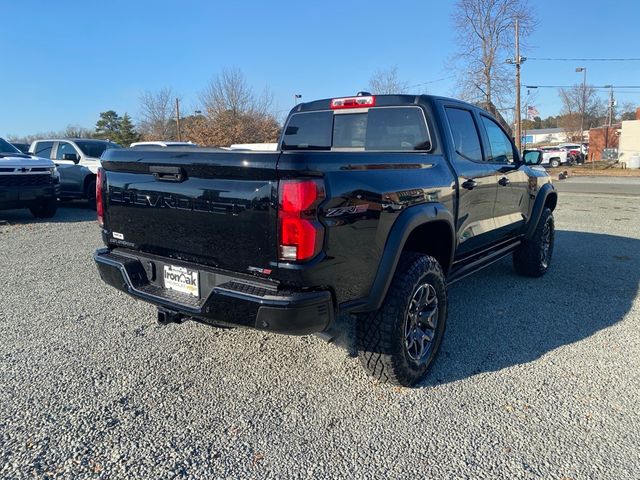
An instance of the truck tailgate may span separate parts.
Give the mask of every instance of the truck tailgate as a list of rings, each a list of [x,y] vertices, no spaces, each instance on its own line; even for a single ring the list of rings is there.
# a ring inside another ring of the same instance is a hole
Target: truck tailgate
[[[168,257],[196,262],[245,273],[250,267],[272,268],[271,263],[277,258],[277,215],[276,211],[277,191],[276,166],[280,153],[262,152],[233,152],[215,149],[193,149],[166,148],[155,150],[116,149],[107,151],[102,160],[104,172],[105,228],[109,243]]]

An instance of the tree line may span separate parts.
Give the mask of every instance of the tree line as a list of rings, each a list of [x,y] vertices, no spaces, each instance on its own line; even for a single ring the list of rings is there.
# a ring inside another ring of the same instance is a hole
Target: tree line
[[[39,138],[93,138],[106,139],[128,147],[132,142],[158,140],[173,141],[177,140],[190,141],[205,146],[228,146],[235,143],[253,143],[276,142],[281,129],[280,123],[272,112],[273,94],[267,89],[258,94],[250,85],[240,69],[225,69],[210,81],[198,96],[198,108],[182,113],[180,120],[180,133],[178,129],[176,99],[181,100],[180,96],[169,87],[163,88],[156,91],[144,91],[139,98],[139,113],[138,122],[134,123],[130,115],[126,112],[121,116],[114,110],[102,111],[93,129],[72,125],[61,131],[42,132],[25,136],[9,136],[9,140],[29,143]]]

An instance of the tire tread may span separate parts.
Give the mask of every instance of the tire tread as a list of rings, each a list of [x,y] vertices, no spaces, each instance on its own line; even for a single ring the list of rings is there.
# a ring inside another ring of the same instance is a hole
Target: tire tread
[[[413,292],[413,288],[420,278],[430,273],[435,275],[442,284],[441,289],[444,293],[444,303],[443,307],[446,315],[446,284],[442,269],[436,259],[430,256],[411,252],[404,252],[401,257],[383,305],[378,311],[358,315],[357,326],[358,356],[362,365],[374,379],[383,382],[406,386],[413,385],[418,379],[414,378],[402,364],[402,356],[405,351],[398,351],[398,346],[392,341],[394,332],[398,327],[397,322],[404,319],[405,306]],[[435,357],[441,336],[436,339],[435,349],[430,358]]]
[[[550,208],[544,208],[533,235],[530,239],[524,241],[513,253],[513,264],[517,273],[524,276],[535,277],[539,277],[546,273],[548,268],[543,267],[540,258],[540,251],[542,239],[542,235],[545,223],[551,218],[552,230],[554,227],[553,220],[553,214]],[[551,252],[553,252],[553,237],[552,235]]]

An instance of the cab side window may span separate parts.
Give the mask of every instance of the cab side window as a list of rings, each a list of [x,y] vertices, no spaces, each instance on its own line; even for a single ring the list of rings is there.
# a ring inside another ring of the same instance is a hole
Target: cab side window
[[[510,139],[508,137],[497,123],[489,118],[482,115],[480,117],[486,131],[489,144],[487,154],[487,161],[493,163],[499,163],[510,164],[514,163],[514,149]]]
[[[41,142],[37,142],[35,147],[34,154],[36,156],[48,159],[50,159],[52,151],[53,143],[54,142],[45,141]]]
[[[76,149],[70,143],[66,142],[59,142],[58,145],[55,157],[56,160],[63,160],[64,158],[64,154],[75,154],[77,155]]]
[[[476,162],[483,162],[482,150],[476,125],[471,112],[460,108],[446,107],[445,109],[453,137],[454,145],[457,153],[464,158]]]

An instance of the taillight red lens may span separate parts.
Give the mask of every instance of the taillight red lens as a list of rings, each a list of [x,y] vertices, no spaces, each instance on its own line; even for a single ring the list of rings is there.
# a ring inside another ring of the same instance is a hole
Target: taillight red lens
[[[281,211],[288,213],[298,213],[308,210],[318,198],[318,194],[319,187],[315,180],[282,180],[280,184],[281,186]]]
[[[100,227],[104,227],[104,210],[102,194],[103,186],[103,169],[99,168],[97,173],[96,184],[96,204],[97,220]]]
[[[322,245],[324,229],[317,219],[316,209],[324,197],[324,188],[322,182],[317,180],[281,180],[279,187],[279,212],[278,210],[280,239],[279,246],[279,256],[280,260],[297,261],[308,260],[320,252]]]

